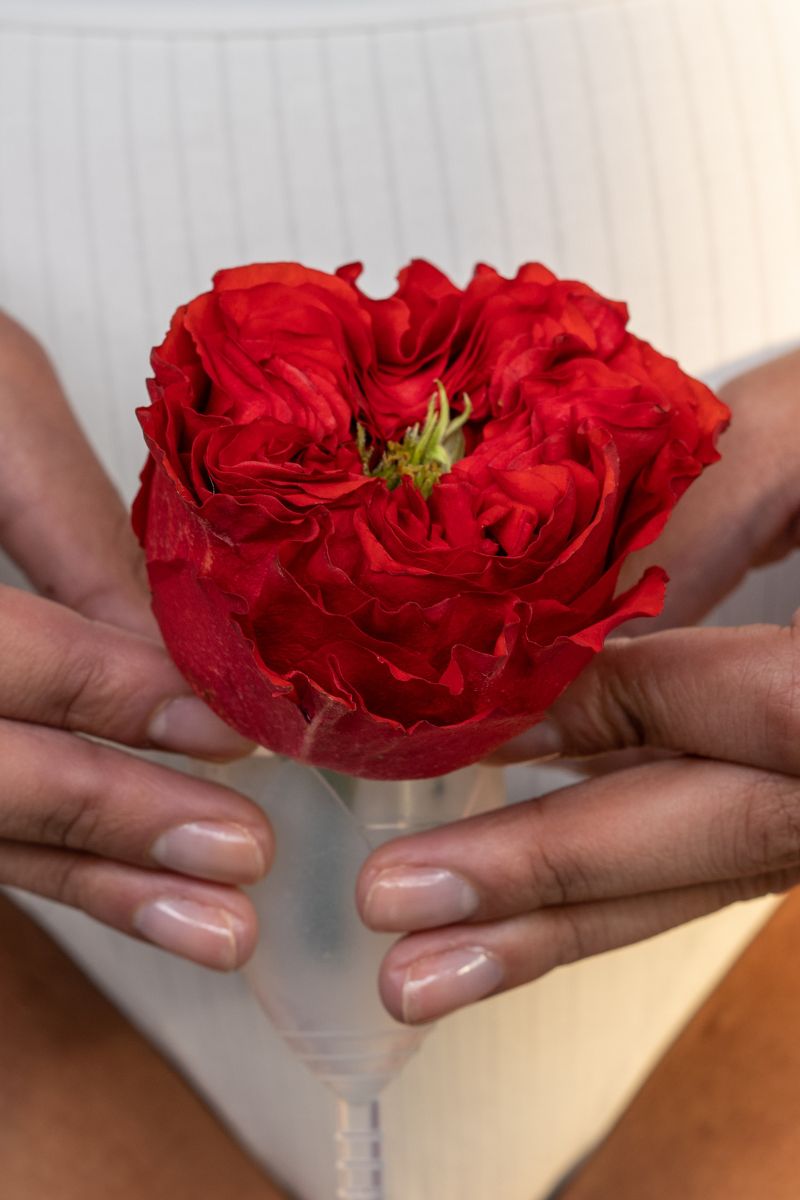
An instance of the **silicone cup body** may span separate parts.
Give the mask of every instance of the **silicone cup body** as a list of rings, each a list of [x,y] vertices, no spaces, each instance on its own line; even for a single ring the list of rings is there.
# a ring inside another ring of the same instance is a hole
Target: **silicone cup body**
[[[276,857],[268,877],[248,891],[258,912],[261,932],[256,952],[244,971],[251,987],[279,1031],[312,1071],[342,1097],[359,1104],[374,1098],[416,1049],[431,1026],[411,1028],[394,1021],[384,1009],[377,991],[378,965],[396,937],[372,932],[361,923],[354,902],[356,878],[370,851],[392,837],[429,828],[503,803],[503,773],[497,769],[477,765],[435,779],[391,782],[366,780],[320,771],[284,758],[256,756],[228,768],[228,781],[256,801],[271,819],[276,839]]]
[[[392,782],[366,780],[315,769],[281,757],[260,754],[223,768],[206,768],[206,774],[224,771],[225,782],[250,796],[268,815],[276,835],[276,859],[267,877],[249,891],[259,917],[260,931],[256,952],[244,971],[251,987],[275,1026],[297,1055],[337,1095],[337,1200],[383,1200],[384,1191],[378,1094],[413,1054],[433,1025],[411,1028],[395,1021],[382,1006],[377,989],[378,966],[396,935],[373,933],[360,922],[354,899],[357,876],[370,851],[391,838],[427,829],[499,806],[505,799],[504,773],[499,769],[476,765],[434,779]]]

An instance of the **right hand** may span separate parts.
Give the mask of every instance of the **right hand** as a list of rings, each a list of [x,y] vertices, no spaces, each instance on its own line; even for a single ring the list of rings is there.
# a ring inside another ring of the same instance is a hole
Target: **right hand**
[[[267,870],[272,852],[272,832],[259,808],[241,795],[80,736],[84,734],[133,747],[151,747],[215,759],[235,758],[252,748],[193,695],[162,645],[150,608],[142,561],[125,508],[90,449],[40,348],[14,323],[0,313],[0,543],[48,600],[11,587],[0,587],[0,882],[75,906],[108,925],[220,970],[238,967],[251,953],[257,932],[253,906],[236,885],[254,882]]]
[[[666,630],[641,638],[614,638],[552,707],[547,718],[501,749],[506,761],[535,759],[555,751],[569,758],[635,748],[670,752],[671,760],[611,773],[521,804],[385,844],[368,857],[359,879],[358,898],[363,918],[373,929],[407,934],[388,953],[381,970],[381,992],[392,1016],[409,1021],[426,1021],[480,998],[532,980],[559,965],[654,935],[733,901],[787,889],[800,880],[800,610],[790,627]],[[725,391],[737,413],[719,464],[699,481],[650,555],[666,564],[676,579],[662,625],[694,620],[731,588],[750,566],[778,558],[797,544],[800,527],[800,477],[797,470],[797,399],[800,394],[800,354],[795,353],[739,379]]]

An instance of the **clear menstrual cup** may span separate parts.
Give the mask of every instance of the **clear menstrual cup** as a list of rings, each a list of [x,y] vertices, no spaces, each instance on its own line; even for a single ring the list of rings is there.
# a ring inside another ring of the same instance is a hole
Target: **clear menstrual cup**
[[[433,779],[391,782],[364,780],[315,769],[286,759],[257,755],[226,769],[226,780],[264,808],[275,830],[277,851],[268,877],[250,890],[262,927],[256,951],[244,972],[265,1011],[293,1050],[338,1097],[338,1200],[383,1200],[378,1095],[419,1046],[430,1026],[410,1028],[394,1021],[382,1006],[377,989],[378,967],[394,936],[371,933],[358,918],[354,898],[357,875],[370,851],[393,837],[430,828],[501,804],[505,797],[502,771],[479,765]]]

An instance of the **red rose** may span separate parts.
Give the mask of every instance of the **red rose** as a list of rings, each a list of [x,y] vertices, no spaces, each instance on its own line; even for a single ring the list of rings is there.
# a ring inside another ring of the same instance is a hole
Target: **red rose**
[[[728,414],[710,391],[626,330],[627,310],[580,283],[559,281],[541,265],[525,265],[511,281],[482,265],[462,292],[430,264],[416,261],[401,273],[395,295],[376,302],[358,291],[356,265],[329,276],[288,263],[221,271],[212,290],[177,311],[164,343],[152,353],[151,407],[138,410],[150,451],[134,510],[134,525],[146,552],[157,617],[171,654],[198,691],[242,733],[282,753],[353,774],[384,778],[432,776],[466,765],[532,724],[601,647],[608,632],[632,616],[657,613],[663,599],[664,573],[652,569],[625,595],[614,594],[625,556],[656,538],[680,493],[716,456],[713,443]]]

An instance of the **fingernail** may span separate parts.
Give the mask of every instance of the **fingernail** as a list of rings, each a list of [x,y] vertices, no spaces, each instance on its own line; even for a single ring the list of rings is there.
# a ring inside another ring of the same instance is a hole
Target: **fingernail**
[[[500,962],[481,948],[468,946],[450,950],[418,960],[406,972],[402,988],[402,1011],[404,1021],[411,1023],[425,1022],[450,1012],[487,996],[501,984],[504,973]]]
[[[379,873],[369,889],[364,904],[365,921],[370,926],[389,931],[401,931],[446,925],[466,919],[477,911],[481,899],[474,887],[460,875],[445,869],[418,867],[387,868]]]
[[[197,962],[223,970],[232,970],[237,966],[239,959],[238,941],[243,929],[241,922],[231,912],[180,898],[163,898],[143,905],[133,915],[133,926],[143,937],[167,950]]]
[[[239,825],[215,821],[197,821],[171,828],[160,835],[151,848],[151,857],[160,865],[186,874],[223,882],[238,883],[254,882],[266,872],[266,855],[251,832]]]
[[[149,724],[148,735],[151,742],[163,748],[204,757],[232,758],[246,753],[252,749],[252,744],[221,720],[209,707],[196,696],[181,696],[168,701],[156,711]]]
[[[505,762],[542,761],[560,756],[564,748],[564,742],[562,732],[555,723],[549,720],[543,720],[522,734],[502,745],[491,756]]]

